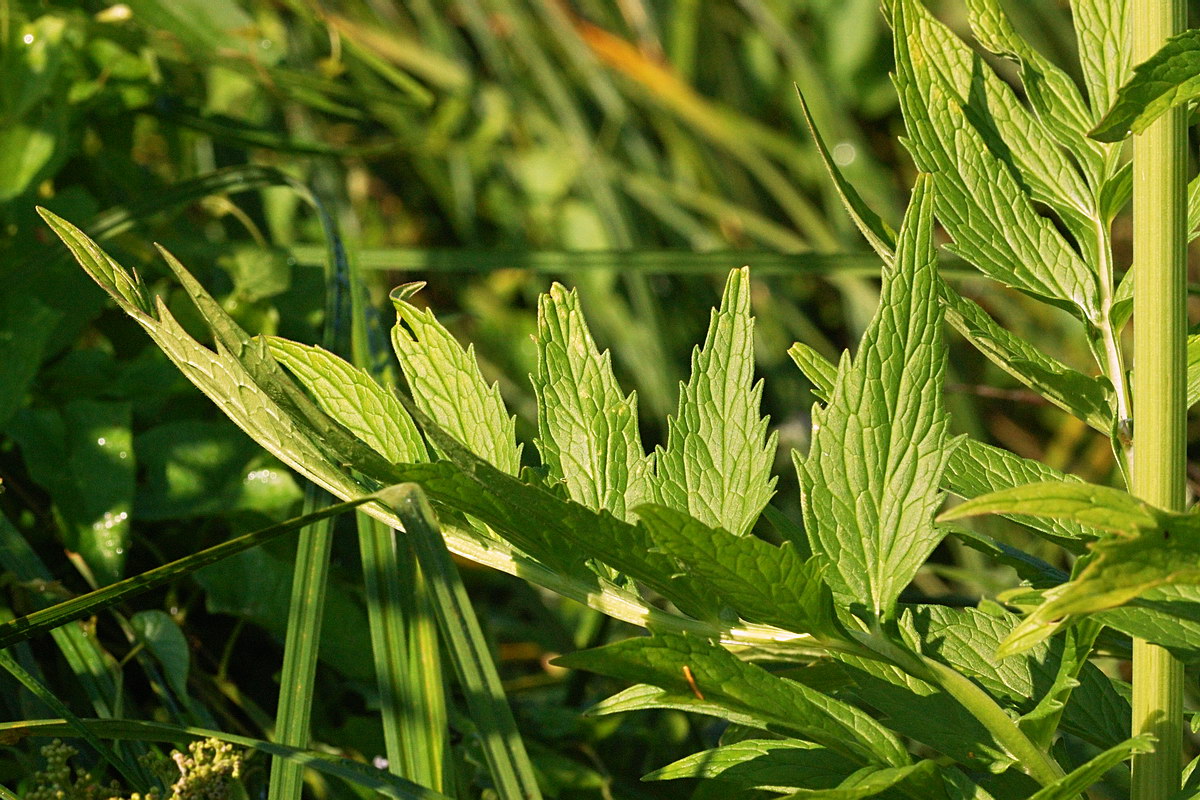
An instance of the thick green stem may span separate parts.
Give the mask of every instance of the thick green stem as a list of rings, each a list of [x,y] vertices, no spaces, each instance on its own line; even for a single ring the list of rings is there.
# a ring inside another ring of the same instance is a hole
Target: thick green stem
[[[1186,108],[1180,106],[1134,138],[1134,426],[1133,493],[1167,510],[1182,510],[1186,501],[1185,467],[1186,293]],[[1179,790],[1182,738],[1182,665],[1164,650],[1139,639],[1134,642],[1133,733],[1152,733],[1158,742],[1154,752],[1133,758],[1133,800],[1166,800]],[[1154,54],[1168,37],[1185,29],[1187,4],[1181,0],[1133,0],[1131,7],[1133,30],[1133,59],[1137,64]]]

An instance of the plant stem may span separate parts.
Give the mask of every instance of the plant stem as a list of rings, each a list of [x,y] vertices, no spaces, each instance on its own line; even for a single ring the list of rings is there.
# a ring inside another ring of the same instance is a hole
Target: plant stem
[[[1168,510],[1182,510],[1186,500],[1185,456],[1186,246],[1186,108],[1181,107],[1167,114],[1134,139],[1133,215],[1134,219],[1134,429],[1133,494]],[[1158,741],[1154,752],[1133,757],[1133,800],[1165,800],[1179,791],[1182,739],[1182,665],[1163,649],[1142,640],[1134,640],[1133,734],[1151,733]],[[1181,0],[1133,0],[1130,11],[1133,28],[1133,60],[1138,64],[1153,55],[1168,37],[1185,29],[1187,4]]]

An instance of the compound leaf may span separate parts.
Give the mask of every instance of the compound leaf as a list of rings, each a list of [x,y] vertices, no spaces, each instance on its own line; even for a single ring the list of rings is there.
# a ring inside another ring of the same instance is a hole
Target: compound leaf
[[[1080,64],[1094,117],[1098,117],[1111,107],[1117,98],[1118,90],[1127,80],[1131,65],[1131,42],[1128,0],[1070,0],[1078,47]]]

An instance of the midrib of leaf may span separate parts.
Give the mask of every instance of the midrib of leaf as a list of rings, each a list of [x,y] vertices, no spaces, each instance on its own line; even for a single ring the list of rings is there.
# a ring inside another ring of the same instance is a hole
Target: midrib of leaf
[[[768,419],[758,416],[763,383],[753,384],[753,319],[750,315],[749,271],[744,268],[731,273],[719,309],[713,312],[705,344],[693,352],[691,379],[682,387],[677,414],[668,420],[668,446],[656,450],[656,470],[652,482],[656,498],[665,505],[688,512],[703,522],[739,535],[746,533],[774,492],[775,479],[769,476],[778,434],[767,435]]]
[[[941,386],[946,361],[940,331],[942,312],[937,296],[936,263],[932,242],[933,194],[928,177],[919,180],[901,231],[895,266],[885,277],[880,306],[853,362],[843,358],[828,406],[814,411],[814,434],[809,456],[798,464],[804,502],[804,516],[813,552],[826,560],[826,575],[842,604],[859,606],[878,616],[890,615],[897,596],[942,537],[931,519],[942,498],[938,485],[953,445],[947,438]]]

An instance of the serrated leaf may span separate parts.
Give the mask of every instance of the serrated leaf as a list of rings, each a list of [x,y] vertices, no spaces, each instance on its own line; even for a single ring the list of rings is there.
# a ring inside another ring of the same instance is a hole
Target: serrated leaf
[[[1000,513],[1064,519],[1104,531],[1134,535],[1143,530],[1156,528],[1163,513],[1125,491],[1081,482],[1043,482],[1003,490],[972,499],[944,513],[939,519],[952,520],[984,514]]]
[[[747,533],[773,494],[776,479],[770,476],[778,434],[767,435],[768,419],[759,416],[763,382],[754,383],[753,318],[750,314],[750,272],[745,268],[730,273],[719,309],[713,311],[704,345],[693,350],[692,371],[688,383],[682,386],[677,413],[668,420],[667,446],[656,450],[656,469],[652,482],[656,499],[665,505],[685,511],[705,523],[741,535]]]
[[[591,716],[600,716],[656,709],[674,710],[705,715],[724,720],[744,728],[774,733],[783,737],[789,736],[791,729],[774,721],[761,718],[741,707],[734,708],[721,702],[698,698],[689,689],[685,695],[646,684],[637,684],[621,691],[592,706],[586,713]]]
[[[1131,67],[1131,37],[1129,13],[1129,0],[1070,0],[1081,68],[1094,117],[1098,117],[1113,105],[1120,87],[1126,82]]]
[[[1101,753],[1054,783],[1043,788],[1031,796],[1028,800],[1075,800],[1091,786],[1102,779],[1109,770],[1127,760],[1135,754],[1153,752],[1154,738],[1148,734],[1132,738]]]
[[[429,309],[419,309],[408,300],[422,284],[411,284],[392,291],[391,298],[397,313],[397,322],[392,331],[393,345],[413,397],[419,408],[459,441],[507,474],[516,475],[520,467],[521,448],[515,442],[515,418],[508,414],[496,383],[488,385],[480,372],[472,345],[464,349]]]
[[[1120,89],[1114,102],[1090,134],[1099,141],[1114,142],[1125,139],[1132,133],[1141,133],[1153,122],[1171,109],[1200,97],[1200,29],[1192,29],[1171,37],[1154,55],[1134,68],[1133,75]]]
[[[641,445],[635,392],[623,397],[612,370],[610,353],[599,353],[581,311],[577,293],[556,283],[538,302],[537,373],[532,377],[538,404],[539,451],[552,476],[564,480],[572,498],[592,508],[608,510],[621,519],[632,519],[631,509],[650,498],[649,463]]]
[[[783,800],[802,800],[807,797],[813,800],[860,800],[878,795],[889,790],[911,783],[910,791],[919,792],[921,797],[931,800],[945,800],[946,795],[938,774],[937,764],[930,760],[925,760],[905,767],[895,768],[868,767],[858,770],[836,787],[829,789],[802,789],[786,796]]]
[[[967,438],[952,452],[942,477],[943,488],[966,499],[1017,486],[1047,481],[1076,481],[1082,483],[1081,479],[1060,472],[1039,461],[1023,458],[1007,451]],[[1082,541],[1094,539],[1099,533],[1071,521],[1009,514],[1002,515],[1030,527],[1070,550],[1082,552]],[[814,393],[826,400],[833,391],[837,370],[831,363],[813,349],[798,343],[788,353],[814,386]]]
[[[657,635],[633,639],[560,657],[555,662],[563,666],[591,671],[617,678],[656,685],[678,695],[698,691],[703,697],[772,723],[826,747],[860,764],[902,767],[912,763],[908,753],[893,734],[863,711],[741,660],[716,644],[695,637]]]
[[[1096,613],[1093,617],[1099,622],[1132,637],[1142,638],[1166,648],[1186,663],[1200,662],[1200,586],[1173,583],[1149,590],[1120,608]]]
[[[897,0],[893,6],[893,27],[895,31],[896,83],[909,135],[907,143],[920,170],[934,175],[938,216],[955,241],[954,251],[996,280],[1072,311],[1083,318],[1099,321],[1098,290],[1094,274],[1049,221],[1034,210],[1033,199],[1052,204],[1067,219],[1088,220],[1092,213],[1090,194],[1069,162],[1058,163],[1059,147],[1041,137],[1013,138],[1041,128],[1015,101],[1007,87],[992,85],[999,79],[951,33],[933,19],[917,0]],[[1034,191],[1031,196],[998,153],[1039,161],[1021,165],[1020,176]],[[1004,142],[989,147],[988,126],[996,125]]]
[[[804,500],[804,517],[813,552],[828,564],[826,575],[840,602],[864,606],[875,615],[889,614],[897,597],[941,538],[931,519],[942,498],[938,485],[953,445],[948,441],[941,386],[946,363],[940,325],[942,313],[937,297],[936,264],[931,237],[933,199],[928,178],[919,180],[901,231],[895,266],[885,277],[880,306],[853,361],[843,360],[827,407],[814,410],[814,433],[808,457],[797,464]]]
[[[947,320],[993,363],[1066,412],[1086,422],[1107,436],[1113,428],[1113,414],[1110,389],[1107,383],[1074,370],[1042,352],[996,323],[978,304],[950,290],[942,293]]]
[[[718,781],[732,791],[768,790],[782,793],[801,788],[835,788],[860,765],[828,749],[799,740],[751,739],[694,754],[644,776],[643,781],[703,778]]]
[[[269,337],[267,341],[273,356],[299,379],[326,413],[392,463],[422,462],[428,458],[424,443],[411,418],[393,394],[382,387],[364,370],[354,366],[323,348],[302,344],[278,337]]]
[[[683,513],[663,506],[643,505],[635,510],[660,552],[681,562],[685,572],[703,595],[711,591],[723,605],[731,606],[744,620],[774,625],[788,631],[802,632],[837,639],[844,636],[836,622],[831,591],[822,579],[823,568],[816,559],[803,560],[791,544],[776,546],[753,536],[737,537],[724,530],[714,529]]]

